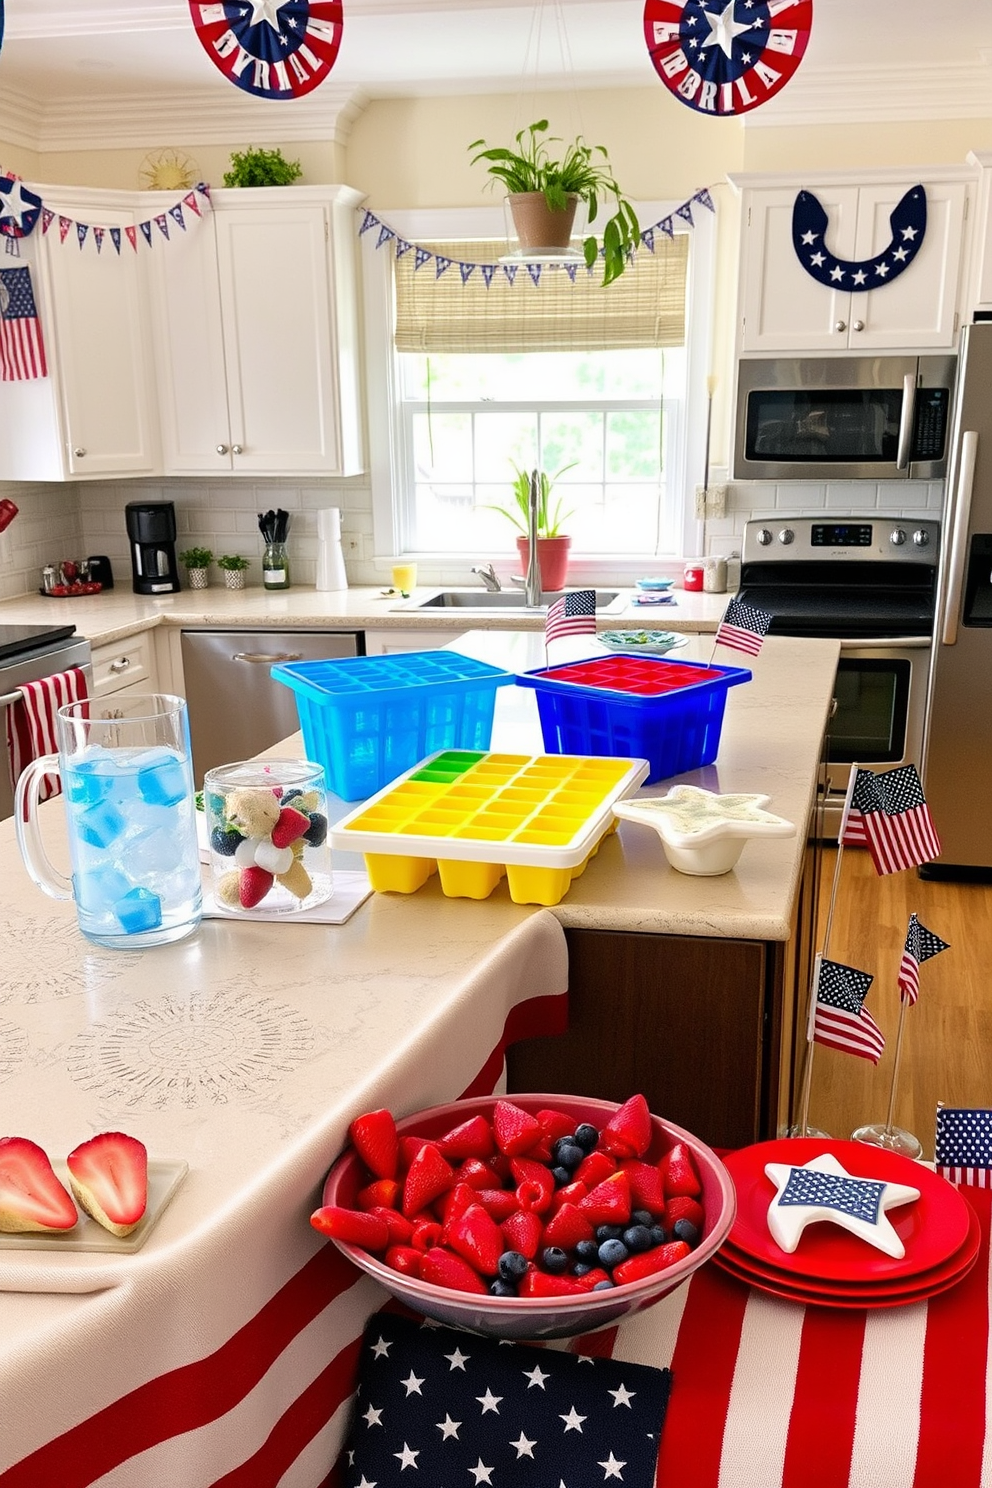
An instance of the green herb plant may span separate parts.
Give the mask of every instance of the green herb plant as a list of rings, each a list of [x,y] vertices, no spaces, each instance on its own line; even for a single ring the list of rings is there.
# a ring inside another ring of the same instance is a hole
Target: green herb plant
[[[488,173],[511,193],[542,192],[550,211],[565,211],[569,195],[578,196],[586,205],[589,225],[596,220],[600,203],[614,202],[616,209],[603,228],[604,287],[622,274],[641,237],[637,215],[615,180],[606,149],[600,145],[589,146],[579,135],[557,159],[553,158],[548,146],[564,144],[558,137],[545,136],[550,123],[541,119],[515,135],[517,149],[487,146],[482,138],[467,147],[474,153],[471,163],[486,162]],[[587,267],[593,267],[600,249],[595,234],[584,239],[583,250]]]
[[[187,569],[199,569],[208,568],[215,558],[211,549],[200,547],[193,547],[178,554],[179,559]]]
[[[251,560],[239,555],[223,555],[217,559],[217,566],[223,570],[232,571],[241,571],[246,570],[249,566]]]
[[[252,187],[289,185],[302,175],[302,168],[299,161],[287,161],[278,148],[271,150],[258,149],[249,146],[244,152],[232,152],[230,159],[231,169],[223,175],[224,187]]]
[[[550,538],[559,536],[561,525],[572,515],[572,511],[563,512],[561,499],[556,500],[553,510],[550,502],[551,492],[557,479],[566,471],[574,467],[577,462],[571,462],[550,475],[544,470],[538,469],[537,538]],[[522,470],[511,460],[516,476],[512,484],[515,509],[502,506],[490,506],[486,508],[499,512],[506,516],[523,535],[527,537],[529,530],[529,516],[531,472]]]

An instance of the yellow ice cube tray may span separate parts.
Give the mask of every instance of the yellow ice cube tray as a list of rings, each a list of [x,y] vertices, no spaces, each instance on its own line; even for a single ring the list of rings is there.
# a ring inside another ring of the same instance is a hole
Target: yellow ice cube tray
[[[555,755],[532,756],[447,749],[432,755],[340,820],[332,830],[333,847],[363,853],[372,888],[380,892],[415,893],[436,870],[445,896],[483,899],[493,892],[505,873],[512,901],[550,906],[559,903],[596,851],[604,834],[617,828],[612,803],[636,790],[650,768],[644,759]]]

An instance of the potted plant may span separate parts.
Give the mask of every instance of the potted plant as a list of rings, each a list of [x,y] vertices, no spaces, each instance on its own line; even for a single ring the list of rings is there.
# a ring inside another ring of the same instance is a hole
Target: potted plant
[[[299,161],[287,161],[278,148],[272,150],[256,149],[249,146],[245,151],[232,153],[230,157],[230,169],[223,176],[224,187],[281,186],[291,184],[301,176],[302,168]]]
[[[562,499],[558,499],[552,508],[551,493],[557,479],[578,462],[571,462],[551,474],[541,469],[535,472],[538,480],[537,505],[537,547],[542,589],[547,592],[557,592],[565,587],[571,538],[561,533],[561,525],[572,513],[562,511]],[[495,506],[488,508],[504,514],[519,531],[516,542],[523,573],[527,572],[529,557],[529,511],[532,474],[512,462],[515,473],[512,489],[514,501],[512,507]]]
[[[218,566],[224,571],[226,588],[234,590],[240,590],[245,588],[245,572],[249,566],[249,559],[239,555],[223,555],[217,559]]]
[[[193,547],[178,554],[180,561],[186,568],[190,589],[205,589],[208,585],[208,572],[214,556],[210,549],[203,547]]]
[[[515,135],[516,149],[488,146],[482,138],[467,147],[474,152],[472,164],[485,160],[490,177],[506,186],[511,213],[522,249],[548,252],[567,248],[579,199],[586,203],[589,226],[596,220],[600,203],[614,202],[616,209],[603,228],[604,287],[620,276],[640,238],[637,216],[616,182],[605,147],[587,145],[580,135],[555,159],[547,147],[564,143],[556,137],[543,138],[549,127],[548,120],[539,120]],[[592,267],[600,251],[595,234],[584,238],[583,249],[586,265]]]

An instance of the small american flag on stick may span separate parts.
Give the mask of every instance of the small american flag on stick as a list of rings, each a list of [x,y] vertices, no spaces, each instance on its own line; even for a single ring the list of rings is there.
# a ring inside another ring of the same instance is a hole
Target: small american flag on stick
[[[909,1005],[915,1004],[919,994],[919,967],[925,961],[950,947],[947,943],[920,923],[914,912],[910,917],[907,936],[897,979],[902,1001]]]
[[[590,589],[572,592],[561,597],[550,606],[547,613],[545,631],[546,644],[562,636],[577,634],[595,634],[596,628],[595,607],[595,591]]]
[[[985,1188],[992,1187],[992,1110],[985,1108],[952,1108],[939,1105],[936,1116],[935,1162],[936,1171],[951,1182]]]
[[[839,841],[843,845],[864,844],[868,846],[877,874],[883,875],[928,862],[939,855],[941,846],[915,765],[908,764],[880,774],[858,767],[842,821]]]
[[[714,645],[722,645],[752,655],[758,655],[773,618],[771,614],[733,599],[729,604],[716,633]]]
[[[34,380],[48,375],[41,329],[31,285],[30,270],[26,267],[0,270],[0,381]]]
[[[814,985],[815,990],[807,1039],[878,1063],[885,1044],[884,1036],[863,1004],[873,979],[871,975],[855,968],[828,960],[818,955]]]

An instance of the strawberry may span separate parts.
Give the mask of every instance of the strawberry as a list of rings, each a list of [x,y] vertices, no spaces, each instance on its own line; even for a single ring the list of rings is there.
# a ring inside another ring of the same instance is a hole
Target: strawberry
[[[683,1195],[698,1197],[701,1193],[701,1186],[690,1151],[684,1143],[676,1142],[662,1158],[659,1164],[666,1196]]]
[[[432,1247],[440,1242],[443,1232],[443,1227],[439,1222],[428,1219],[421,1219],[413,1224],[409,1244],[419,1252],[424,1253]]]
[[[506,1242],[507,1248],[518,1251],[530,1261],[536,1254],[542,1238],[543,1227],[540,1219],[535,1213],[521,1210],[516,1210],[502,1222],[501,1229]]]
[[[464,1183],[476,1189],[500,1187],[500,1178],[494,1167],[476,1158],[469,1158],[459,1166],[455,1173],[455,1177],[458,1182]]]
[[[459,1216],[471,1205],[478,1203],[477,1192],[467,1184],[456,1182],[437,1202],[440,1207],[442,1223],[446,1223]]]
[[[625,1223],[630,1219],[631,1207],[630,1186],[626,1173],[619,1171],[611,1175],[579,1201],[577,1208],[594,1226],[603,1223]]]
[[[637,1280],[673,1265],[691,1253],[689,1246],[682,1241],[674,1241],[631,1256],[616,1266],[613,1272],[613,1280],[618,1285]]]
[[[495,1276],[504,1246],[502,1231],[482,1206],[477,1204],[467,1209],[465,1213],[445,1227],[444,1238],[445,1243],[470,1263],[476,1270],[484,1275]]]
[[[600,1147],[618,1158],[643,1156],[650,1144],[652,1132],[651,1117],[645,1097],[641,1094],[636,1094],[628,1099],[613,1115],[602,1130],[600,1138]]]
[[[473,1158],[482,1159],[490,1157],[496,1150],[491,1127],[482,1115],[477,1115],[455,1127],[437,1140],[436,1144],[440,1152],[447,1158]]]
[[[419,1151],[408,1168],[404,1182],[402,1212],[410,1218],[453,1185],[454,1171],[432,1143],[426,1143]]]
[[[360,1190],[355,1198],[357,1207],[364,1210],[370,1210],[378,1207],[393,1209],[398,1208],[402,1191],[401,1185],[394,1179],[380,1178]]]
[[[531,1159],[521,1158],[512,1158],[511,1163],[511,1174],[517,1185],[516,1191],[519,1207],[542,1212],[549,1208],[554,1191],[554,1179],[547,1166]]]
[[[519,1297],[547,1297],[584,1295],[586,1290],[580,1278],[550,1274],[534,1268],[528,1271],[520,1282],[518,1293]]]
[[[75,1147],[66,1160],[73,1192],[79,1205],[108,1231],[120,1237],[130,1234],[144,1215],[147,1202],[147,1153],[143,1144],[135,1138],[121,1132],[104,1132]]]
[[[622,1170],[627,1174],[630,1185],[633,1207],[646,1209],[656,1216],[664,1215],[666,1206],[665,1195],[660,1169],[654,1164],[646,1163],[636,1159],[628,1159],[621,1162]]]
[[[520,1207],[517,1196],[513,1191],[498,1189],[485,1189],[476,1191],[476,1199],[497,1222],[501,1222]]]
[[[581,1240],[592,1240],[594,1232],[593,1225],[586,1219],[575,1205],[566,1202],[548,1221],[545,1226],[542,1243],[547,1246],[556,1246],[567,1251],[573,1249]]]
[[[583,1290],[590,1292],[595,1289],[596,1285],[604,1281],[610,1281],[611,1277],[607,1271],[601,1267],[595,1267],[577,1279],[579,1280]]]
[[[496,1100],[493,1112],[493,1130],[497,1146],[500,1151],[510,1156],[521,1155],[537,1144],[543,1135],[542,1130],[536,1118],[507,1100]]]
[[[440,1246],[435,1246],[424,1255],[421,1266],[421,1280],[449,1289],[480,1295],[488,1295],[488,1288],[481,1278],[462,1257]]]
[[[367,1211],[382,1219],[385,1223],[389,1234],[390,1244],[401,1245],[408,1245],[413,1231],[413,1224],[394,1208],[378,1207]]]
[[[666,1203],[666,1216],[670,1226],[682,1218],[691,1222],[701,1234],[703,1229],[705,1216],[702,1205],[693,1197],[686,1195],[675,1195]]]
[[[389,1229],[384,1219],[370,1213],[330,1205],[320,1208],[311,1215],[311,1225],[321,1233],[340,1241],[374,1251],[385,1251],[390,1243]]]
[[[405,1172],[419,1152],[427,1144],[428,1139],[421,1137],[404,1135],[399,1137],[399,1152],[398,1167],[401,1172]]]
[[[553,1109],[541,1109],[536,1114],[536,1119],[544,1135],[551,1143],[561,1137],[573,1135],[575,1128],[575,1122],[573,1118]]]
[[[284,848],[303,836],[310,829],[310,817],[288,805],[280,810],[279,816],[271,832],[271,841],[276,848]]]
[[[392,1246],[387,1250],[383,1259],[390,1268],[408,1276],[420,1279],[422,1260],[422,1253],[407,1245],[397,1244]]]
[[[584,1158],[573,1174],[573,1181],[578,1181],[586,1184],[588,1188],[593,1188],[616,1170],[617,1166],[616,1160],[604,1152],[596,1151]]]
[[[274,875],[262,868],[253,865],[241,869],[238,882],[239,901],[243,909],[251,909],[257,906],[268,893],[274,882]]]
[[[28,1231],[63,1231],[71,1229],[77,1222],[78,1214],[67,1191],[59,1181],[44,1150],[29,1139],[18,1137],[0,1138],[0,1232],[13,1233]]]
[[[372,1173],[379,1179],[395,1179],[397,1175],[399,1155],[399,1142],[394,1119],[389,1109],[379,1109],[367,1112],[355,1118],[349,1126],[349,1137],[359,1156]]]

